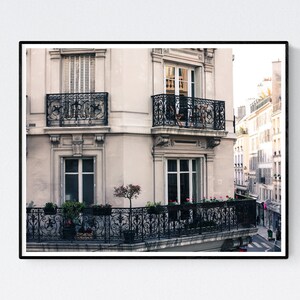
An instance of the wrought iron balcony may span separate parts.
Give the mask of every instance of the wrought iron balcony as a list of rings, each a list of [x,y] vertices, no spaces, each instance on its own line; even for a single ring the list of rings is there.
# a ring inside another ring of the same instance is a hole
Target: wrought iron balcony
[[[176,126],[190,128],[194,128],[218,130],[225,130],[225,102],[223,101],[198,98],[181,96],[169,94],[160,94],[152,96],[153,104],[153,127],[158,126]]]
[[[72,93],[50,94],[46,94],[47,116],[47,127],[56,126],[60,127],[67,126],[83,126],[108,125],[108,93],[104,92],[98,93]]]
[[[134,242],[139,242],[187,236],[196,236],[208,233],[216,233],[234,231],[238,229],[253,228],[256,226],[256,200],[233,200],[235,201],[213,202],[209,202],[185,205],[167,206],[162,206],[159,211],[150,211],[147,207],[132,208],[131,214],[132,218],[130,218],[130,208],[112,208],[110,215],[94,215],[91,208],[85,209],[75,223],[76,235],[73,239],[78,240],[84,240],[82,239],[97,241],[104,243],[114,243],[112,242],[124,243],[124,232],[128,232],[130,228],[134,234]],[[64,234],[64,228],[66,221],[64,218],[62,209],[58,208],[56,213],[52,215],[45,215],[44,208],[33,208],[27,211],[26,224],[27,242],[35,242],[56,241],[68,239]],[[133,221],[130,227],[130,220]]]

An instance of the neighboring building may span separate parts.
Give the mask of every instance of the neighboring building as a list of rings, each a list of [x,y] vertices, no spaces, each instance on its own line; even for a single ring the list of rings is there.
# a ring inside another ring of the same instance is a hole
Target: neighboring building
[[[181,202],[188,197],[200,201],[203,197],[233,195],[233,162],[232,147],[234,140],[233,130],[232,77],[232,49],[73,49],[69,48],[57,49],[33,49],[27,49],[27,201],[34,201],[36,205],[42,205],[49,200],[60,205],[66,200],[74,200],[84,202],[88,205],[95,203],[110,203],[116,206],[129,206],[123,201],[113,197],[114,186],[131,183],[140,184],[143,193],[133,204],[140,207],[150,200],[160,201],[166,205],[170,199]]]
[[[234,179],[235,183],[235,190],[236,196],[249,196],[249,141],[247,125],[247,119],[242,117],[236,126],[236,131],[237,139],[234,146],[234,161],[235,175]]]
[[[257,199],[257,213],[261,224],[275,231],[280,226],[281,218],[281,145],[281,125],[282,121],[281,104],[281,61],[273,62],[273,71],[272,78],[266,78],[259,86],[259,98],[250,103],[250,112],[236,124],[237,140],[234,147],[235,163],[235,187],[237,195],[245,195]],[[245,152],[250,156],[246,160],[249,164],[249,173],[247,165],[244,169],[241,166],[241,157],[245,157]],[[244,184],[244,178],[248,174],[248,183]]]
[[[273,109],[272,118],[273,154],[273,193],[272,202],[268,205],[269,213],[269,224],[274,230],[281,227],[281,162],[281,144],[282,140],[281,138],[282,134],[281,127],[283,120],[282,121],[281,102],[281,61],[277,61],[273,63],[272,86],[272,99]]]
[[[272,199],[273,182],[272,179],[272,169],[273,165],[272,158],[272,125],[271,121],[272,107],[271,98],[269,97],[253,103],[252,108],[253,114],[254,116],[252,120],[256,123],[257,133],[256,137],[258,142],[257,147],[257,162],[256,185],[256,190],[258,194],[258,198],[257,202],[263,205],[271,201]],[[264,225],[266,225],[263,215],[259,216],[262,220]]]

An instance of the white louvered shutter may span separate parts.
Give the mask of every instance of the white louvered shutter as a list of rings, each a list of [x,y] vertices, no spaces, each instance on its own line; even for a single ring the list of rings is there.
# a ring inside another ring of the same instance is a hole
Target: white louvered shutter
[[[85,54],[83,55],[67,55],[63,56],[63,93],[74,93],[95,92],[95,58],[94,54]]]

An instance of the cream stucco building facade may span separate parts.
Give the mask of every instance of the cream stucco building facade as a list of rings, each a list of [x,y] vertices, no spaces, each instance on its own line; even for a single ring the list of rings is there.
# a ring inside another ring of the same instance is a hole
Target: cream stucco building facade
[[[208,197],[217,197],[233,196],[234,191],[233,148],[235,137],[233,125],[232,49],[196,48],[118,48],[94,48],[78,45],[78,48],[41,48],[27,47],[26,52],[26,130],[26,202],[34,201],[37,207],[51,201],[60,205],[67,200],[81,201],[88,205],[109,203],[116,207],[127,207],[129,203],[113,196],[114,187],[124,184],[139,184],[143,193],[134,201],[133,206],[144,206],[148,200],[167,204],[169,200],[175,200],[180,203],[188,197],[196,202]]]
[[[282,127],[284,123],[281,98],[282,94],[281,89],[281,61],[276,61],[272,63],[272,78],[266,78],[268,93],[258,93],[264,96],[251,102],[250,108],[250,113],[246,114],[237,124],[237,140],[235,144],[235,186],[238,195],[244,194],[257,200],[257,214],[259,223],[275,231],[281,227],[281,216],[282,194],[281,190],[282,154],[282,141],[284,137],[282,133]],[[244,159],[241,167],[239,159],[242,155]],[[243,182],[242,178],[247,178],[247,183]],[[258,86],[262,90],[263,84]]]

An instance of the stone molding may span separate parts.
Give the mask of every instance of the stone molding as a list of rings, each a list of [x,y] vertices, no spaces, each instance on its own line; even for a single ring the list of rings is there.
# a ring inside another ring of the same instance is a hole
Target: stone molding
[[[82,135],[78,134],[74,134],[72,137],[72,144],[73,156],[79,156],[79,157],[83,155],[83,139]]]
[[[50,141],[53,147],[58,147],[58,146],[60,143],[60,135],[50,135]]]

